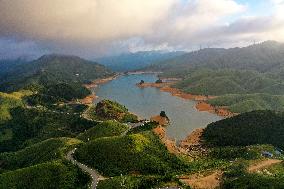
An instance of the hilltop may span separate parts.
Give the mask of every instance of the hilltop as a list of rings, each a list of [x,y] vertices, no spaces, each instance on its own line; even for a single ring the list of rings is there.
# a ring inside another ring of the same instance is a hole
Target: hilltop
[[[284,70],[284,44],[273,41],[267,41],[262,43],[240,48],[232,48],[228,49],[220,48],[209,48],[203,49],[185,54],[168,60],[156,63],[147,68],[147,69],[163,71],[165,75],[176,75],[182,77],[184,77],[193,70],[200,68],[207,68],[216,70],[221,69],[253,70],[262,73],[272,73],[277,74],[280,78]]]
[[[52,54],[50,55],[45,55],[34,61],[17,66],[16,68],[4,74],[0,79],[1,91],[13,91],[18,90],[22,88],[26,88],[32,85],[48,86],[49,85],[61,83],[81,83],[87,83],[95,79],[110,76],[114,73],[112,72],[101,65],[75,56],[61,55]]]
[[[220,48],[207,48],[185,54],[168,60],[155,63],[144,70],[161,71],[160,78],[175,77],[183,79],[171,86],[177,88],[184,92],[196,95],[203,95],[218,96],[217,100],[212,100],[208,101],[211,105],[228,107],[232,112],[237,113],[263,109],[278,110],[283,110],[284,80],[284,44],[273,41],[267,41],[262,43],[240,48],[232,48],[228,49]],[[280,103],[276,106],[273,99]]]
[[[283,148],[284,146],[284,130],[283,126],[284,116],[283,112],[265,111],[252,111],[230,118],[213,123],[209,124],[205,130],[203,136],[208,143],[214,144],[218,146],[244,146],[258,144],[271,144],[275,146]]]

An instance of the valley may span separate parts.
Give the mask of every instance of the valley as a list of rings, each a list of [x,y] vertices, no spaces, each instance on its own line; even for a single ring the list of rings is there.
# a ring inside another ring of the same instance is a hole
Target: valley
[[[0,118],[0,188],[64,188],[85,189],[89,188],[106,189],[112,188],[143,189],[170,187],[179,188],[195,188],[204,189],[220,187],[225,189],[250,187],[255,188],[266,188],[271,185],[276,188],[282,188],[284,171],[283,136],[282,89],[269,93],[263,91],[271,81],[281,83],[278,79],[271,80],[272,76],[263,79],[262,73],[223,70],[216,71],[188,70],[189,75],[186,77],[178,74],[178,79],[173,76],[167,76],[167,70],[157,70],[122,73],[116,73],[96,63],[72,56],[60,55],[46,55],[38,59],[7,72],[2,77],[0,99],[1,107]],[[244,80],[254,81],[254,88],[226,87],[228,83],[218,83],[225,78],[229,78],[244,87]],[[247,73],[255,73],[246,77]],[[213,84],[209,79],[216,80]],[[53,178],[57,179],[54,185]],[[19,73],[19,77],[13,76]],[[215,83],[219,86],[211,86]],[[200,85],[205,80],[205,84]]]
[[[0,189],[284,189],[284,0],[106,0],[0,0]]]

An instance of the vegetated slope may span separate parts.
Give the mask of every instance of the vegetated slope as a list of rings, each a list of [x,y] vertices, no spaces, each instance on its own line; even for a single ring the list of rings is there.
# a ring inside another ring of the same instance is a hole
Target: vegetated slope
[[[45,55],[40,58],[36,60],[26,64],[18,66],[17,68],[1,77],[1,86],[0,91],[13,91],[33,85],[47,86],[56,84],[61,83],[83,83],[88,82],[95,79],[108,76],[114,74],[103,66],[96,63],[85,60],[75,56],[59,55]]]
[[[12,171],[6,173],[0,174],[0,189],[15,188],[22,188],[37,189],[41,188],[50,189],[58,188],[79,189],[88,189],[87,183],[91,179],[77,167],[68,162],[64,161],[52,161],[54,162],[49,162],[25,168]]]
[[[0,60],[0,77],[5,74],[9,72],[10,72],[15,69],[19,66],[25,64],[29,62],[27,59],[21,58],[19,58],[14,60],[4,59]]]
[[[174,87],[178,88],[186,92],[193,94],[213,95],[234,94],[262,93],[266,92],[270,94],[280,94],[278,95],[284,94],[284,90],[272,90],[272,85],[273,86],[281,84],[282,86],[282,81],[270,78],[263,74],[257,73],[259,72],[248,71],[230,70],[226,69],[222,70],[215,70],[201,69],[194,72],[187,77],[182,81],[174,85]],[[268,86],[271,90],[267,90]]]
[[[14,151],[47,139],[55,137],[74,137],[80,133],[96,125],[96,123],[82,118],[78,115],[69,114],[65,113],[64,114],[50,111],[33,108],[29,109],[19,107],[12,110],[11,113],[12,119],[4,123],[0,127],[0,133],[6,132],[10,133],[8,137],[2,134],[5,138],[0,138],[0,152],[10,151]]]
[[[243,146],[257,144],[271,144],[283,148],[284,146],[284,114],[271,111],[255,111],[241,114],[237,116],[212,123],[207,126],[204,132],[203,136],[205,140],[209,143],[219,146],[227,146],[231,145],[238,146]]]
[[[29,105],[36,106],[36,105],[49,106],[60,102],[66,102],[77,99],[81,99],[85,97],[91,93],[89,90],[78,83],[66,84],[68,83],[57,83],[59,84],[54,84],[43,87],[42,87],[35,92],[34,93],[34,94],[27,97],[26,100]]]
[[[123,174],[131,173],[152,174],[159,174],[163,175],[167,173],[173,173],[176,171],[182,171],[186,166],[176,157],[174,155],[169,153],[163,144],[161,144],[158,138],[150,132],[134,134],[124,136],[100,138],[89,142],[83,145],[76,151],[75,156],[78,160],[92,167],[94,167],[99,171],[105,175],[112,176]]]
[[[284,166],[283,162],[281,163],[267,168],[262,171],[260,171],[257,173],[249,173],[247,172],[247,168],[244,164],[240,163],[234,164],[225,172],[224,177],[224,181],[221,188],[228,189],[240,189],[238,188],[247,189],[251,188],[266,189],[282,189],[284,186],[283,174],[284,172]]]
[[[82,141],[72,138],[52,138],[39,143],[35,144],[18,151],[14,152],[4,153],[0,153],[0,172],[6,171],[9,170],[13,170],[26,167],[58,159],[64,159],[65,153],[76,145],[80,144]]]
[[[129,112],[127,108],[124,106],[116,102],[108,100],[103,100],[96,104],[95,110],[93,113],[98,119],[105,120],[113,119],[117,120],[121,122],[137,122],[138,117],[135,115]]]
[[[153,51],[143,51],[139,52],[133,53],[128,53],[115,56],[105,57],[99,58],[95,60],[97,61],[109,68],[115,71],[131,71],[143,68],[153,63],[153,62],[166,60],[183,54],[186,52],[179,51],[173,52]]]
[[[284,67],[284,44],[271,41],[267,41],[262,43],[241,48],[221,49],[216,49],[212,48],[204,49],[197,51],[185,54],[172,59],[155,64],[148,68],[149,69],[160,70],[165,72],[165,74],[169,73],[179,73],[181,77],[186,75],[186,71],[192,70],[198,68],[223,69],[251,70],[257,71],[263,73],[274,73],[283,79]]]
[[[229,94],[227,95],[223,95],[213,99],[208,100],[208,104],[209,103],[214,106],[224,106],[228,108],[231,112],[238,113],[242,113],[251,111],[256,110],[271,110],[284,111],[284,96],[271,95],[267,94]]]
[[[31,92],[29,91],[21,91],[17,92],[14,92],[9,94],[0,92],[0,123],[1,123],[11,118],[10,111],[10,109],[20,106],[23,106],[24,104],[22,100],[22,98],[26,96],[31,95]]]
[[[117,122],[118,121],[108,120],[110,121],[105,121],[101,123],[99,123],[95,126],[93,128],[89,129],[83,133],[79,134],[77,138],[81,140],[86,141],[93,140],[102,137],[108,137],[121,135],[123,132],[127,131],[128,127],[127,125]]]
[[[183,91],[196,94],[213,95],[260,93],[266,93],[276,95],[284,95],[284,85],[283,81],[284,77],[284,44],[268,41],[263,43],[242,48],[222,49],[204,49],[199,51],[188,53],[170,60],[155,64],[147,68],[149,70],[164,71],[161,75],[163,77],[179,77],[184,80],[174,85]]]

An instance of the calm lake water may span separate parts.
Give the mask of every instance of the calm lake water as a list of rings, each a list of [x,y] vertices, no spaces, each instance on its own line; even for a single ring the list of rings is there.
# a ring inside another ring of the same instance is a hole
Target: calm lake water
[[[103,99],[108,99],[116,101],[124,105],[132,112],[144,118],[149,119],[151,116],[159,114],[161,110],[164,110],[169,118],[171,123],[167,128],[167,135],[171,138],[178,140],[184,139],[190,132],[197,128],[205,127],[206,125],[210,123],[221,119],[221,117],[215,115],[207,112],[200,112],[196,110],[195,106],[196,102],[190,100],[186,100],[181,98],[172,96],[171,94],[166,92],[162,92],[156,88],[144,88],[142,89],[136,86],[136,83],[139,83],[142,79],[146,82],[153,82],[157,80],[156,75],[152,74],[141,74],[139,75],[131,75],[121,76],[114,80],[102,85],[95,89],[96,95],[99,96],[98,102]]]

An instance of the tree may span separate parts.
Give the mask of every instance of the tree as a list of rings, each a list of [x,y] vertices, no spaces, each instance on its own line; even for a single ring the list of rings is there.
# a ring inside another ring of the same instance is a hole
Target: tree
[[[162,83],[164,82],[160,79],[158,79],[158,81],[157,79],[155,83]]]
[[[161,117],[167,117],[166,113],[164,112],[166,111],[161,111],[160,114]]]

